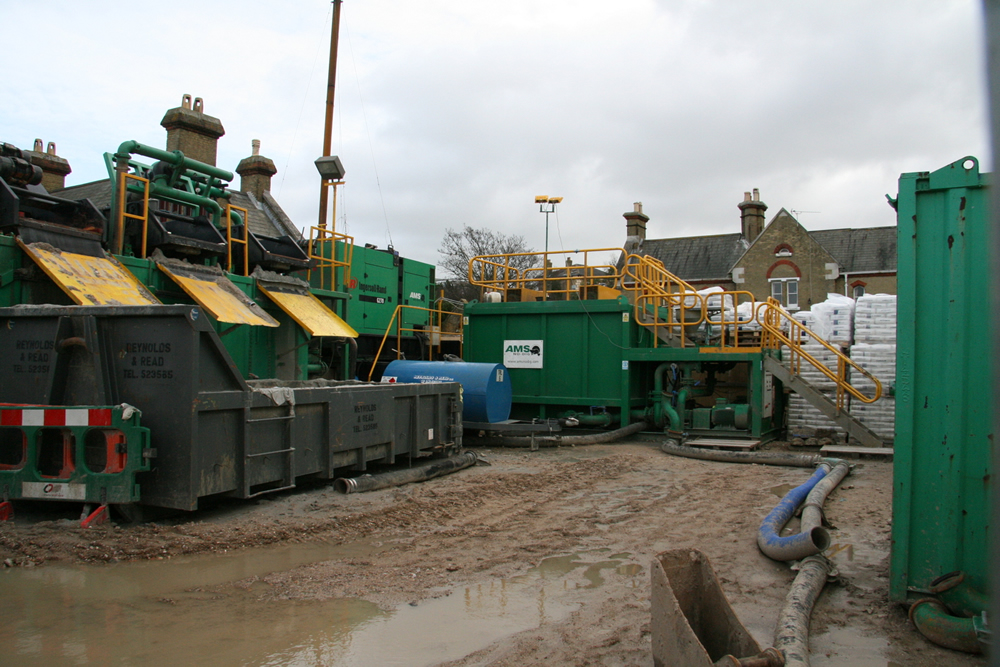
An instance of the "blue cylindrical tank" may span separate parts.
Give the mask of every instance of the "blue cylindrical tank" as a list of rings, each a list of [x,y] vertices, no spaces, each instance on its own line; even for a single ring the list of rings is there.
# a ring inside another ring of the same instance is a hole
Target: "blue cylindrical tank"
[[[421,383],[446,382],[460,382],[463,388],[463,421],[496,423],[509,418],[512,400],[512,387],[508,370],[503,364],[396,360],[391,362],[383,373],[382,382]]]

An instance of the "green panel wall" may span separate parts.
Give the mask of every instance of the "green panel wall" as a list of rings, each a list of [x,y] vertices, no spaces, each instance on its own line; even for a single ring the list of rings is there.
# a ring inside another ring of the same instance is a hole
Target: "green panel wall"
[[[990,240],[988,206],[989,174],[980,174],[976,159],[965,158],[933,172],[906,173],[900,176],[898,200],[898,310],[896,428],[890,596],[899,602],[924,590],[937,575],[964,569],[973,588],[987,590],[993,399],[991,371],[993,331],[990,326]]]
[[[635,378],[624,365],[625,352],[634,346],[639,333],[631,318],[631,306],[616,300],[594,301],[536,302],[468,305],[464,311],[469,320],[465,330],[464,357],[468,362],[503,363],[505,340],[543,340],[543,369],[510,368],[514,405],[540,406],[535,416],[552,417],[552,410],[583,411],[594,405],[620,409],[625,406],[623,424],[628,422],[627,410],[634,397],[640,405],[645,401]]]

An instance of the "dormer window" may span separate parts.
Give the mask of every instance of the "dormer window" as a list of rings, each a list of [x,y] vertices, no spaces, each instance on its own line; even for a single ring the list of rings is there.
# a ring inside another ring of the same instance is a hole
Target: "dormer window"
[[[774,255],[777,257],[791,257],[793,254],[793,250],[791,246],[786,243],[782,243],[777,246],[774,250]]]

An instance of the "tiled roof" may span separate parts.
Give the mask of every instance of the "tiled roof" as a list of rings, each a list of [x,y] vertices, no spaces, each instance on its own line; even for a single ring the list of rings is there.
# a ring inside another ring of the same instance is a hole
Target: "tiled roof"
[[[666,269],[675,275],[689,281],[712,280],[729,281],[729,273],[733,265],[746,250],[747,245],[740,232],[730,234],[664,239],[646,239],[642,246],[644,253],[662,261]]]
[[[110,208],[111,192],[112,194],[111,182],[109,179],[105,179],[84,184],[71,186],[51,193],[56,196],[75,201],[90,199],[97,209],[102,210]]]
[[[269,193],[265,193],[264,202],[260,202],[248,193],[231,190],[230,201],[233,205],[247,209],[249,214],[249,227],[253,233],[266,236],[278,236],[289,235],[296,239],[301,238],[301,234]],[[98,209],[104,211],[110,207],[111,193],[111,180],[106,179],[68,187],[51,194],[71,200],[90,199]]]
[[[809,232],[810,236],[833,256],[841,266],[841,271],[845,273],[856,273],[880,271],[895,271],[897,267],[897,228],[893,226],[872,228],[823,230]]]
[[[230,201],[232,205],[247,209],[249,220],[249,229],[253,234],[273,237],[285,235],[286,231],[281,229],[276,222],[272,221],[264,207],[251,194],[237,191],[230,191]]]

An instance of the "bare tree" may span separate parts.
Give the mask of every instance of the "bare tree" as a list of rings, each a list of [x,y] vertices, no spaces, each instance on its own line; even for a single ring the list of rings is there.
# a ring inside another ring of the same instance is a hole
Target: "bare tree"
[[[534,253],[535,251],[527,246],[523,237],[518,235],[509,235],[487,229],[476,229],[466,225],[462,230],[447,229],[439,253],[442,259],[439,265],[446,273],[458,281],[468,281],[469,262],[473,257],[505,255],[515,253]],[[527,254],[507,259],[498,259],[494,261],[522,270],[533,266],[540,260],[536,255]],[[486,264],[475,269],[474,279],[493,279],[495,267],[491,264]]]

